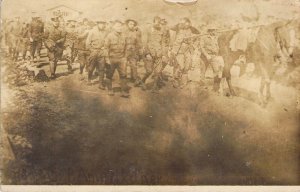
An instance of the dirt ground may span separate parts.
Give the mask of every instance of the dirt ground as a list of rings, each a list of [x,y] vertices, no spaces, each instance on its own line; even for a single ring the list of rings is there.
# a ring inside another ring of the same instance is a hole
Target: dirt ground
[[[1,93],[2,139],[2,148],[4,152],[2,184],[149,184],[208,185],[212,184],[273,185],[292,185],[299,184],[299,102],[299,95],[297,89],[274,83],[272,85],[273,100],[264,108],[259,105],[256,92],[259,84],[259,78],[237,78],[232,81],[239,95],[233,98],[216,94],[211,91],[211,81],[208,77],[205,85],[198,84],[198,68],[189,74],[192,80],[184,89],[174,89],[168,80],[158,94],[136,88],[131,83],[131,98],[121,98],[118,93],[113,97],[108,96],[106,92],[97,88],[97,82],[91,86],[87,86],[85,81],[81,81],[77,64],[73,74],[68,74],[66,65],[59,65],[58,70],[59,77],[49,82],[33,82],[19,87],[2,84]],[[48,72],[50,67],[46,65],[42,67]],[[118,84],[114,84],[115,90],[118,91]],[[11,67],[13,63],[5,63]]]

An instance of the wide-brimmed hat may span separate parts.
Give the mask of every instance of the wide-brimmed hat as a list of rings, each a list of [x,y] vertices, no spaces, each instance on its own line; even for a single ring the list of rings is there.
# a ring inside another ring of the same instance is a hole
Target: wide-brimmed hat
[[[130,22],[133,22],[136,27],[137,25],[138,24],[136,20],[132,19],[128,19],[124,22],[127,24]]]
[[[161,19],[160,23],[163,25],[166,25],[168,23],[166,19]]]
[[[106,24],[106,21],[99,20],[94,22],[97,24]]]
[[[59,18],[57,17],[53,17],[52,16],[51,21],[55,22],[59,22]]]

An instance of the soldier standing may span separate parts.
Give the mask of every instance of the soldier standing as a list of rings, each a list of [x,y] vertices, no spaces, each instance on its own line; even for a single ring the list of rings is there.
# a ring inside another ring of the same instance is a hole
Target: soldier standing
[[[162,65],[162,48],[163,43],[164,33],[163,29],[161,27],[161,18],[157,16],[153,18],[153,24],[151,28],[148,30],[147,35],[147,39],[146,43],[147,43],[145,50],[145,56],[144,60],[145,68],[146,72],[141,81],[143,90],[146,90],[145,81],[149,78],[152,73],[154,73],[153,78],[154,76],[154,84],[151,91],[156,92],[158,89],[159,72],[161,71]]]
[[[193,38],[190,37],[194,34],[199,34],[199,31],[191,26],[191,21],[187,18],[182,18],[180,23],[174,27],[170,28],[176,32],[175,40],[172,47],[172,56],[175,57],[175,71],[177,71],[177,73],[175,76],[175,82],[174,87],[181,87],[181,88],[187,84],[188,80],[188,72],[191,66],[191,62],[192,62],[191,58],[193,49]]]
[[[20,47],[22,54],[22,59],[24,62],[26,58],[26,54],[30,47],[29,31],[29,27],[30,27],[29,23],[25,23],[24,21],[22,28],[21,37],[22,37],[20,43]]]
[[[32,20],[29,27],[30,48],[31,62],[35,61],[34,60],[35,53],[37,53],[37,60],[41,59],[40,58],[40,53],[42,46],[42,39],[44,31],[44,23],[42,22],[40,17],[36,16],[35,15],[32,19]]]
[[[22,25],[19,17],[15,17],[14,21],[11,27],[13,27],[9,30],[11,30],[11,34],[12,48],[12,57],[14,61],[17,61],[19,54],[19,50],[20,52],[18,45],[19,45],[22,38],[21,36],[22,34]]]
[[[125,50],[126,40],[125,36],[122,32],[123,23],[121,21],[117,20],[116,20],[113,25],[113,31],[109,33],[106,39],[105,43],[105,47],[107,51],[106,63],[110,66],[109,67],[107,74],[108,83],[107,84],[109,95],[114,95],[114,93],[112,87],[112,79],[116,68],[119,74],[121,89],[121,96],[124,97],[129,97],[129,94],[127,89],[126,74],[126,65]]]
[[[168,26],[168,21],[167,23],[166,19],[162,19],[160,23],[162,28],[163,33],[162,48],[162,67],[159,72],[159,79],[158,83],[159,85],[163,85],[164,84],[163,79],[163,75],[162,73],[165,68],[170,62],[169,52],[171,36],[170,34],[170,30]]]
[[[74,20],[68,20],[69,23],[67,27],[66,25],[66,35],[65,48],[67,52],[67,59],[68,71],[71,72],[72,72],[72,65],[75,59],[76,55],[75,44],[77,39],[76,26],[76,21]]]
[[[220,84],[222,76],[224,65],[224,61],[222,57],[219,53],[218,37],[216,33],[216,27],[212,26],[208,28],[208,35],[203,36],[200,40],[200,47],[202,55],[202,57],[207,67],[207,65],[211,65],[213,70],[214,76],[214,83],[213,90],[218,92],[220,88]],[[203,70],[202,73],[205,73],[205,70]]]
[[[129,64],[130,69],[131,73],[131,77],[132,83],[133,81],[136,87],[140,82],[140,79],[138,75],[137,68],[137,64],[141,54],[142,44],[141,39],[142,37],[141,32],[137,26],[137,21],[130,19],[125,22],[127,27],[124,34],[125,34],[126,38],[126,45],[125,56],[127,60],[127,64]]]
[[[87,47],[90,51],[91,53],[88,59],[88,63],[87,67],[88,73],[88,84],[91,85],[91,81],[93,73],[96,67],[98,69],[99,81],[99,89],[105,89],[104,79],[105,73],[105,58],[107,55],[106,51],[104,47],[105,39],[107,35],[107,33],[105,29],[106,22],[102,21],[96,21],[97,25],[89,32],[86,42]]]
[[[45,35],[44,33],[45,42],[44,40],[45,45],[48,50],[48,54],[50,65],[51,78],[53,79],[57,76],[55,74],[58,60],[60,60],[62,56],[63,52],[64,44],[66,37],[66,32],[60,26],[59,20],[56,16],[55,18],[51,18],[52,24],[52,26],[49,26],[49,28],[45,30]]]
[[[88,19],[84,18],[81,26],[78,27],[77,32],[77,41],[75,45],[75,47],[78,51],[78,61],[80,64],[80,74],[83,74],[83,71],[88,61],[88,58],[90,53],[86,46],[86,40],[89,32],[91,28],[90,27],[88,24]]]

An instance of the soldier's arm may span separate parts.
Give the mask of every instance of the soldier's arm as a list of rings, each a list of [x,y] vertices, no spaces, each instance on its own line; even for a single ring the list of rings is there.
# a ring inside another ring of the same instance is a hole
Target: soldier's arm
[[[49,34],[50,32],[49,32],[49,29],[46,28],[44,29],[43,39],[47,39],[49,37]],[[31,31],[29,30],[29,31]],[[30,33],[30,32],[29,33]]]
[[[62,34],[60,39],[56,41],[57,44],[62,43],[64,43],[66,39],[66,35],[67,35],[66,31],[62,31]]]
[[[91,44],[93,36],[93,31],[90,31],[87,35],[86,44],[86,46],[89,50],[91,48]]]
[[[43,34],[45,29],[44,23],[42,23],[41,32],[41,34]]]
[[[140,30],[138,30],[137,33],[137,47],[139,50],[142,49],[142,34]]]
[[[83,39],[88,37],[89,32],[90,31],[86,30],[84,31],[80,33],[79,32],[78,39]]]
[[[199,46],[200,44],[200,50],[203,55],[208,59],[210,58],[208,57],[210,57],[205,48],[205,40],[206,39],[202,38],[200,40]]]
[[[179,28],[179,24],[176,25],[172,27],[170,27],[170,30],[175,31],[177,32]]]

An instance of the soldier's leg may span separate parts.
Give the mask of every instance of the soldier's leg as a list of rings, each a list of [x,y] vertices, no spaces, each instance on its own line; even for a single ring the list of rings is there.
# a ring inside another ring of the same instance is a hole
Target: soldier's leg
[[[192,63],[191,56],[190,52],[186,52],[184,55],[183,61],[182,72],[182,76],[180,82],[181,89],[182,88],[187,84],[189,80],[188,77],[188,72],[191,66],[191,61]]]
[[[56,64],[57,64],[55,60],[54,52],[50,51],[48,51],[48,55],[50,64],[50,68],[51,78],[55,78]]]
[[[114,59],[111,58],[111,63],[107,69],[107,75],[106,73],[107,78],[107,82],[108,94],[111,96],[115,95],[114,94],[112,87],[112,79],[114,74],[115,68],[116,70],[116,65]]]
[[[84,67],[86,66],[87,59],[87,55],[84,51],[80,50],[78,52],[78,61],[80,65],[80,72],[78,73],[83,74]]]
[[[37,61],[41,60],[40,59],[40,54],[42,47],[42,42],[43,41],[40,40],[36,41],[36,47]]]
[[[155,57],[154,63],[155,61],[154,65],[155,67],[153,75],[154,83],[153,82],[152,92],[157,92],[159,88],[159,84],[161,71],[162,67],[162,61],[161,57],[157,57],[156,59]]]
[[[149,54],[144,61],[144,63],[145,71],[146,71],[141,81],[143,82],[141,83],[145,83],[146,81],[149,77],[153,71],[153,59]]]
[[[177,54],[176,57],[176,63],[174,67],[174,78],[173,87],[175,87],[176,88],[181,86],[182,80],[181,80],[182,78],[184,66],[184,54]]]
[[[86,68],[87,66],[88,74],[88,84],[91,84],[91,82],[94,70],[95,70],[96,65],[98,61],[97,60],[97,52],[95,51],[93,52],[92,52],[88,59],[88,62]]]
[[[30,43],[30,51],[31,61],[33,62],[36,50],[37,45],[37,41],[34,41]]]
[[[117,65],[117,69],[119,74],[120,80],[121,92],[121,96],[126,97],[130,96],[129,95],[127,88],[126,70],[126,60],[122,58],[123,59],[118,59],[116,63]]]
[[[105,61],[104,57],[99,56],[98,58],[98,62],[96,63],[98,63],[99,77],[99,88],[105,90],[104,75],[105,77]]]

